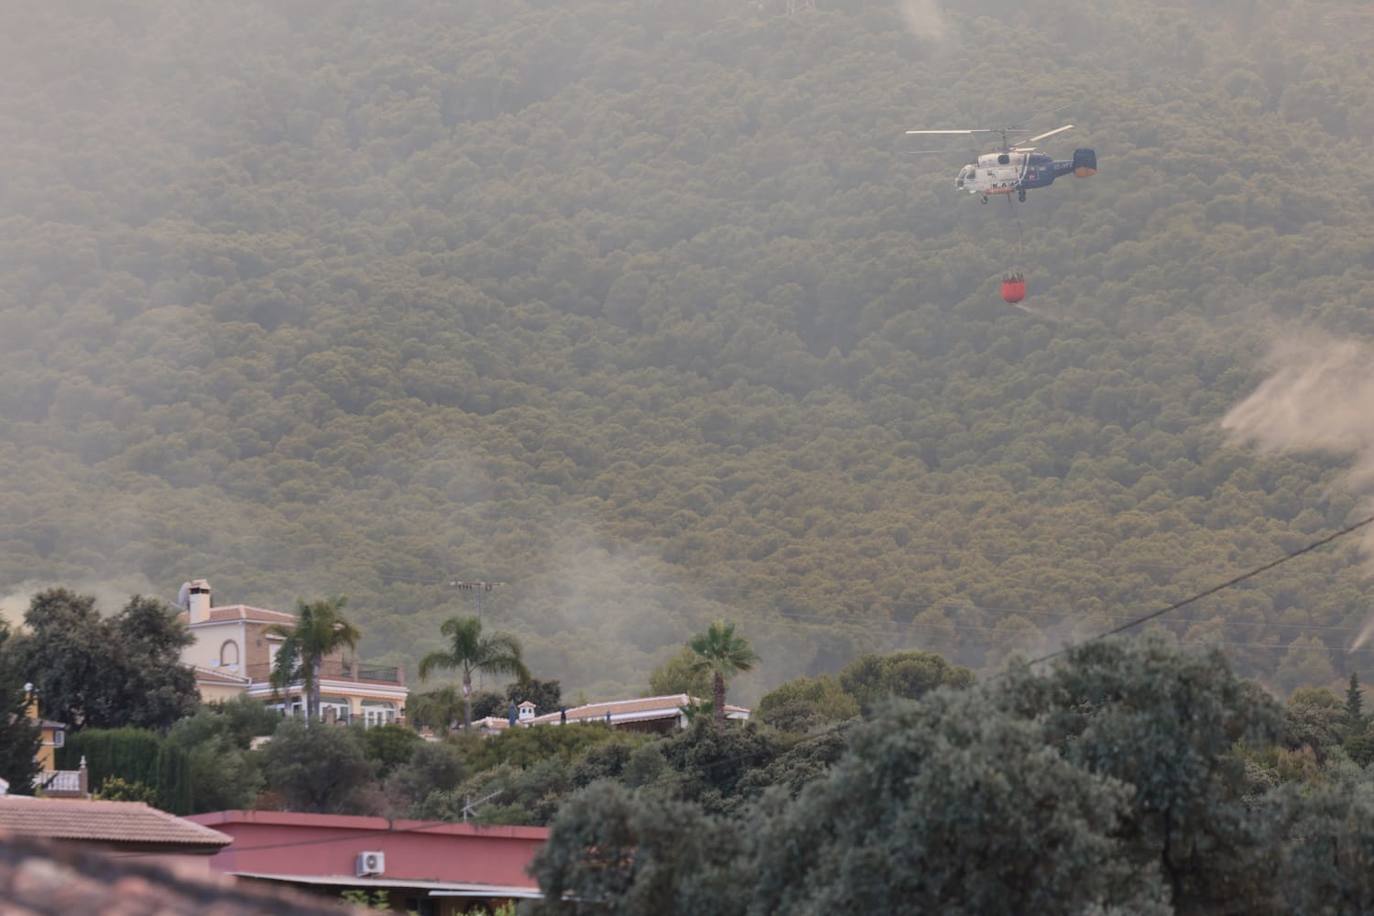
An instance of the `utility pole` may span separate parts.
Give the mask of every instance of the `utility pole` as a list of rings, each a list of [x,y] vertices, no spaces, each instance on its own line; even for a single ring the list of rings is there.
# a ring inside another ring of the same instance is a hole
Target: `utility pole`
[[[476,615],[480,623],[482,615],[482,597],[484,593],[488,593],[497,588],[507,586],[505,582],[472,581],[462,580],[450,580],[448,583],[449,587],[473,592],[475,603]]]
[[[449,587],[472,592],[474,597],[476,616],[480,626],[482,615],[482,598],[484,593],[489,593],[500,587],[504,587],[508,583],[496,581],[468,580],[449,580]],[[483,674],[478,670],[479,680],[478,689],[481,690],[483,686]]]

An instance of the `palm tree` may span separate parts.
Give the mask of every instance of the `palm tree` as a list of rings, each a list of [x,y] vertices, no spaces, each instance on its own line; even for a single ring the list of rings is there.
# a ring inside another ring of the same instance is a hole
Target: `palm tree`
[[[339,614],[347,599],[341,597],[320,600],[310,603],[298,600],[295,625],[275,624],[267,628],[267,633],[285,638],[274,659],[270,680],[275,692],[299,681],[305,698],[307,727],[313,724],[320,711],[320,672],[323,659],[343,647],[354,649],[361,636],[360,631]]]
[[[471,695],[472,673],[514,674],[522,681],[528,680],[530,675],[522,660],[522,650],[519,641],[512,635],[498,632],[483,636],[481,621],[475,617],[451,617],[441,625],[441,633],[450,639],[450,649],[427,654],[420,662],[419,673],[423,681],[436,668],[461,671],[464,708],[464,731],[471,726]]]
[[[454,686],[449,685],[412,696],[407,705],[407,719],[416,726],[426,725],[438,732],[451,733],[455,722],[462,713],[464,700]]]
[[[726,679],[738,673],[750,671],[758,657],[744,637],[735,635],[734,624],[720,620],[711,624],[706,631],[692,638],[688,645],[696,657],[693,667],[696,671],[709,672],[713,677],[713,712],[717,727],[723,726],[725,718]]]

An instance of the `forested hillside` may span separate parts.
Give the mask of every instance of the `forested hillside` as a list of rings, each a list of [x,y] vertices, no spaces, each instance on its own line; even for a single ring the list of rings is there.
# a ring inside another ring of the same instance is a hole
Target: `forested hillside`
[[[524,641],[536,672],[593,695],[634,689],[708,617],[733,617],[764,659],[745,697],[785,677],[835,670],[863,648],[923,647],[978,669],[1103,627],[1289,551],[1347,521],[1359,503],[1340,454],[1264,453],[1227,438],[1220,420],[1264,380],[1270,343],[1303,332],[1358,342],[1374,336],[1373,16],[1365,0],[963,0],[959,3],[829,0],[791,17],[770,0],[181,0],[56,0],[9,9],[0,47],[0,592],[24,596],[43,582],[173,595],[183,578],[209,576],[220,600],[287,606],[297,597],[346,594],[367,655],[410,661],[439,646],[438,621],[470,606],[451,576],[507,580],[484,612]],[[1351,544],[1189,609],[1174,632],[1222,642],[1241,668],[1280,689],[1332,680],[1370,657],[1344,652],[1371,609],[1369,581]],[[953,177],[970,149],[914,157],[903,128],[976,126],[1039,116],[1031,126],[1080,125],[1054,153],[1095,146],[1102,173],[1033,193],[1021,211],[1024,251],[1007,208],[954,194]],[[1027,311],[1000,302],[996,281],[1011,266],[1028,272]]]

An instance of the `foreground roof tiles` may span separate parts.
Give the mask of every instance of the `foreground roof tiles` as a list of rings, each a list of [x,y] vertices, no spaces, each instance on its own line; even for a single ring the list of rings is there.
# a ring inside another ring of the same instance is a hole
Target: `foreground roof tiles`
[[[232,842],[232,837],[138,802],[97,801],[73,799],[48,799],[13,796],[0,797],[0,829],[18,835],[66,840],[141,846],[161,846],[213,852]]]
[[[351,910],[329,900],[287,891],[231,884],[223,879],[207,879],[172,873],[142,862],[69,846],[60,848],[50,842],[0,833],[0,915],[27,916],[31,914],[100,914],[104,916],[167,916],[171,914],[194,914],[198,916],[262,916],[290,913],[294,916],[341,916]]]

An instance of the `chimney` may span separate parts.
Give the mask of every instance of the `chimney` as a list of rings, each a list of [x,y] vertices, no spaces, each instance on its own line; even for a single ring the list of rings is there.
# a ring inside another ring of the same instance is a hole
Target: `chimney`
[[[187,606],[189,623],[194,624],[207,621],[212,603],[210,586],[207,580],[197,579],[188,582],[188,601]]]

